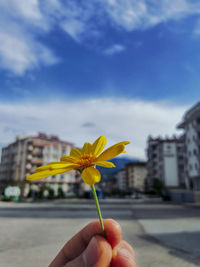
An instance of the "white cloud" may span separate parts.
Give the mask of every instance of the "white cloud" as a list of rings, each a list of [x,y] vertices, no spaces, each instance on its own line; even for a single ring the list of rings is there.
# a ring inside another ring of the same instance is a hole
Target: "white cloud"
[[[0,62],[1,67],[5,69],[10,70],[17,75],[23,75],[27,69],[28,70],[39,67],[41,65],[50,65],[54,64],[58,62],[58,60],[48,48],[36,41],[27,33],[26,37],[24,37],[24,34],[20,34],[20,32],[16,33],[11,33],[0,31]]]
[[[192,14],[200,14],[200,5],[199,1],[179,0],[173,0],[175,1],[167,0],[159,0],[161,1],[153,0],[140,0],[142,1],[134,0],[104,0],[103,2],[101,1],[104,6],[105,10],[109,16],[112,22],[128,31],[131,31],[137,29],[144,29],[149,28],[163,22],[170,20],[176,20],[188,16]]]
[[[189,106],[176,106],[170,103],[154,102],[138,100],[102,99],[89,99],[91,100],[69,101],[60,100],[43,103],[28,103],[14,104],[0,104],[0,141],[5,144],[14,141],[15,135],[19,133],[29,135],[41,131],[51,134],[57,134],[63,139],[74,143],[80,147],[86,141],[92,141],[100,135],[105,135],[109,141],[108,145],[124,140],[130,140],[131,142],[127,149],[127,155],[139,158],[145,158],[145,149],[147,137],[150,134],[154,136],[163,135],[170,135],[177,133],[176,126],[181,120],[184,112]],[[82,127],[89,122],[94,127]]]
[[[76,41],[79,42],[80,40],[80,38],[81,34],[85,32],[85,25],[82,21],[75,19],[71,19],[69,20],[65,20],[61,25],[64,30]]]
[[[0,57],[1,69],[5,69],[10,71],[16,75],[23,75],[28,71],[46,65],[51,65],[58,62],[58,58],[48,46],[40,41],[38,37],[47,35],[56,28],[61,28],[72,38],[77,42],[82,43],[90,41],[90,38],[99,38],[103,35],[104,27],[108,26],[122,30],[131,31],[141,29],[143,30],[154,26],[160,23],[172,20],[177,20],[195,14],[200,14],[200,2],[187,0],[139,0],[92,0],[85,1],[37,0],[20,0],[20,5],[18,0],[0,0],[0,7],[1,12],[0,21]],[[124,48],[120,45],[116,45],[107,52],[109,54],[122,51]],[[199,34],[198,26],[195,34]]]
[[[1,0],[0,3],[0,7],[2,12],[0,16],[7,20],[7,22],[19,19],[21,22],[24,21],[28,24],[31,24],[36,25],[41,28],[45,26],[47,24],[40,10],[39,4],[39,0],[28,0],[30,1],[24,0],[20,0],[20,5],[18,0]]]
[[[20,6],[18,0],[2,0],[0,3],[1,14],[0,23],[0,65],[2,69],[5,69],[10,71],[16,75],[22,75],[28,70],[40,67],[42,65],[51,65],[57,63],[58,59],[48,47],[36,40],[38,34],[42,32],[45,33],[49,31],[49,27],[50,23],[45,17],[40,10],[38,0],[32,0],[28,1],[24,0],[20,1]]]
[[[103,54],[110,55],[111,55],[122,52],[123,51],[126,49],[125,46],[119,44],[116,44],[112,45],[112,46],[108,48],[103,51],[105,53]]]

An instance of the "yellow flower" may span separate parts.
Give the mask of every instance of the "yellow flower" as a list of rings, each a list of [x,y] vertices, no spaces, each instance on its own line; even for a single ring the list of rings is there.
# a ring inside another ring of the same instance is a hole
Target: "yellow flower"
[[[61,157],[59,162],[53,162],[43,166],[36,168],[35,173],[25,178],[28,180],[36,180],[44,178],[58,174],[64,173],[74,169],[74,170],[78,170],[81,172],[81,176],[84,182],[89,185],[92,185],[100,181],[101,175],[99,171],[95,168],[95,164],[96,165],[104,167],[109,168],[115,167],[115,165],[111,162],[106,161],[113,158],[119,154],[124,152],[125,145],[129,144],[131,142],[127,141],[118,143],[110,147],[103,152],[102,152],[106,144],[107,140],[105,136],[101,136],[92,144],[86,142],[81,150],[74,148],[70,151],[70,156],[65,156]]]

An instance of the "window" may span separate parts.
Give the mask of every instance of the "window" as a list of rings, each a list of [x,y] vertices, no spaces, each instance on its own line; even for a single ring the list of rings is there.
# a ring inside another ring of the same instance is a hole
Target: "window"
[[[177,147],[177,151],[180,152],[182,152],[182,147],[178,146],[180,147]]]
[[[183,164],[179,164],[178,166],[179,170],[184,170],[184,165]]]
[[[64,180],[62,179],[64,179],[64,175],[62,173],[60,176],[60,179]]]
[[[200,124],[200,118],[199,116],[196,120],[197,124]]]
[[[195,155],[197,155],[197,150],[195,148],[193,151],[194,156]]]
[[[55,179],[56,177],[56,175],[54,175],[53,174],[52,179]]]
[[[54,153],[58,153],[58,148],[54,147],[53,151]]]
[[[152,150],[155,150],[157,147],[157,145],[153,145],[151,146]]]

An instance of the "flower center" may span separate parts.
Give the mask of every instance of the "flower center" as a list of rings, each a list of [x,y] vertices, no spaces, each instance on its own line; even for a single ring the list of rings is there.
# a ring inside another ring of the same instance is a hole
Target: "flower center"
[[[88,154],[87,154],[80,156],[81,157],[77,160],[77,164],[79,164],[81,168],[86,168],[92,166],[92,164],[96,158],[94,155]]]

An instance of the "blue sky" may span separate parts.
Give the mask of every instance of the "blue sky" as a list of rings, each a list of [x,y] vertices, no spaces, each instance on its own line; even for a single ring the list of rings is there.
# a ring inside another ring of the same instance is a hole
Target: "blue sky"
[[[0,0],[1,15],[0,22],[0,117],[1,122],[0,135],[2,146],[12,141],[17,134],[31,134],[40,130],[56,134],[80,146],[85,139],[95,139],[98,135],[105,134],[113,142],[123,139],[134,140],[129,152],[130,156],[145,158],[144,148],[148,134],[157,135],[172,134],[176,132],[175,128],[185,111],[199,100],[200,38],[200,2],[185,0],[140,0],[96,0],[90,1],[28,0]]]

